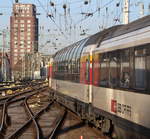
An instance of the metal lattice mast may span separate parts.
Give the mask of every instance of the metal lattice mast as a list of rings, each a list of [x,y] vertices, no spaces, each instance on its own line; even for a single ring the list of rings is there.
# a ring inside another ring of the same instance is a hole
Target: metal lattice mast
[[[128,24],[129,22],[129,6],[130,0],[124,0],[124,4],[123,13],[123,22],[124,24]]]

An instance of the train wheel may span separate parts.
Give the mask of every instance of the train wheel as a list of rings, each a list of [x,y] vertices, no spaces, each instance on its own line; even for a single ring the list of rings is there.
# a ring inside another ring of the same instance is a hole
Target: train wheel
[[[112,135],[111,133],[111,135],[112,139],[128,139],[131,137],[128,137],[125,131],[119,127],[115,125],[113,125]]]
[[[107,119],[104,119],[102,123],[102,128],[101,129],[103,133],[109,135],[111,133],[112,125],[111,120]]]

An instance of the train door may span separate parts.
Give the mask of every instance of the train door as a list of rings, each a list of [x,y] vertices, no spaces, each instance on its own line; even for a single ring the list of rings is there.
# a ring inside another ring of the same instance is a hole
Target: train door
[[[85,81],[88,85],[90,82],[90,63],[89,56],[87,56],[86,61],[85,65],[86,63],[85,72]]]
[[[52,87],[52,79],[53,75],[52,77],[53,69],[52,71],[53,65],[53,59],[51,57],[49,65],[49,76],[48,74],[49,80],[49,87]]]
[[[92,103],[92,90],[93,76],[93,70],[92,66],[93,68],[93,63],[92,54],[88,54],[85,58],[84,61],[85,59],[84,64],[85,64],[84,67],[84,83],[87,84],[87,91],[89,98],[89,103]]]
[[[87,75],[86,70],[86,57],[84,56],[82,56],[80,60],[80,83],[87,84],[86,79],[86,73]]]
[[[90,69],[90,65],[89,56],[84,56],[81,58],[80,69],[80,83],[84,83],[84,84],[88,85],[90,80],[90,72],[89,74]]]

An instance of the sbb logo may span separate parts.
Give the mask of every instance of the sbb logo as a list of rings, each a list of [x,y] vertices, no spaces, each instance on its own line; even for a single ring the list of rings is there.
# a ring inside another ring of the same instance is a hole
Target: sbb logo
[[[117,113],[117,101],[115,100],[111,100],[111,112]]]

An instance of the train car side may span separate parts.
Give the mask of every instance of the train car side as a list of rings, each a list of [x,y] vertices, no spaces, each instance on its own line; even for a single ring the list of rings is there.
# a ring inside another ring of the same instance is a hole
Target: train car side
[[[149,118],[150,112],[149,108],[150,104],[150,39],[150,15],[144,18],[136,21],[125,26],[118,26],[110,28],[78,42],[59,51],[54,57],[52,69],[52,75],[50,78],[50,86],[55,91],[54,98],[60,103],[74,112],[78,114],[81,118],[86,120],[93,124],[104,132],[110,135],[114,138],[127,139],[131,138],[144,139],[150,138],[150,122]]]

